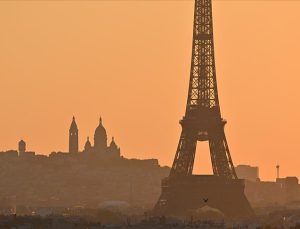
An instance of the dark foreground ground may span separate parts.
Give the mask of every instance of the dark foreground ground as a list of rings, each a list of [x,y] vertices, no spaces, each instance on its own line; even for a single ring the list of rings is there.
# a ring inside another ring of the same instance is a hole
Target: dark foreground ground
[[[10,216],[1,216],[0,223],[0,229],[10,229],[14,228],[19,229],[51,229],[67,229],[71,228],[80,229],[86,229],[109,228],[139,228],[143,229],[158,228],[225,228],[224,222],[218,222],[218,223],[206,221],[207,222],[189,223],[185,223],[175,222],[169,223],[163,222],[159,220],[155,222],[142,222],[135,224],[131,224],[129,218],[124,222],[117,224],[103,224],[100,222],[88,222],[88,221],[78,217],[51,216],[44,218],[40,217],[24,216],[19,216],[14,215]]]
[[[7,216],[0,216],[0,229],[74,229],[86,229],[109,228],[131,228],[146,229],[159,228],[164,229],[179,228],[177,229],[186,228],[184,229],[201,228],[205,229],[208,228],[257,228],[300,228],[300,224],[294,224],[296,225],[289,224],[288,220],[285,222],[278,222],[273,224],[258,222],[257,220],[239,221],[230,221],[220,220],[216,221],[208,220],[185,220],[167,219],[163,217],[159,218],[154,218],[146,220],[145,219],[138,222],[132,223],[130,218],[124,218],[123,222],[121,222],[114,224],[104,224],[100,222],[92,222],[82,217],[55,215],[45,217],[35,216],[22,216],[11,215]]]

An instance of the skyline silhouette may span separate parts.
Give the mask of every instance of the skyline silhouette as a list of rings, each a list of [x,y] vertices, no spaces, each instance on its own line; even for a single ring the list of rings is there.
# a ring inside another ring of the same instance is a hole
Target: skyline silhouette
[[[178,1],[154,2],[128,2],[124,3],[92,2],[60,3],[56,2],[40,3],[1,2],[0,15],[3,34],[0,39],[0,73],[3,87],[0,93],[0,101],[2,108],[0,116],[0,150],[16,148],[18,140],[23,139],[27,142],[29,148],[39,153],[47,154],[55,150],[67,151],[69,121],[73,114],[77,117],[80,128],[79,144],[83,145],[87,136],[91,136],[100,114],[103,116],[112,133],[117,136],[124,155],[131,158],[158,158],[162,165],[171,165],[180,130],[177,124],[183,113],[187,92],[187,80],[189,76],[192,33],[193,1]],[[300,46],[298,42],[300,35],[296,29],[299,19],[299,2],[265,2],[258,4],[247,2],[228,2],[214,1],[214,18],[218,82],[221,86],[219,90],[222,107],[222,115],[231,123],[225,129],[235,164],[248,164],[259,166],[262,179],[274,180],[276,176],[276,165],[280,163],[282,176],[296,175],[300,177],[297,160],[300,147],[297,143],[300,121],[296,118],[300,115],[299,106],[298,76],[300,71],[297,62]],[[206,147],[201,147],[195,162],[196,169],[201,168],[200,173],[211,171]],[[283,6],[285,16],[279,19],[278,14],[282,12]],[[119,23],[121,18],[126,18],[126,23]],[[123,60],[116,63],[116,55]],[[282,81],[283,75],[286,80],[284,88]],[[289,33],[289,43],[284,41]],[[119,34],[124,35],[121,40]]]

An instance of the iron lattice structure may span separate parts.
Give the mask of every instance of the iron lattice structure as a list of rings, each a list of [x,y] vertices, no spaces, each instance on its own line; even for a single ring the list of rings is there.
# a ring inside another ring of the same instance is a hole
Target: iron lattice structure
[[[209,201],[209,205],[222,211],[226,217],[247,217],[255,215],[244,193],[244,184],[243,180],[238,179],[234,167],[225,135],[224,128],[226,121],[222,119],[220,110],[217,86],[215,62],[212,13],[212,4],[211,0],[195,0],[192,56],[188,96],[186,110],[184,118],[180,122],[182,127],[182,131],[175,157],[169,177],[162,180],[162,193],[154,209],[153,213],[157,215],[178,215],[182,216],[188,214],[192,210],[198,209],[207,204],[203,200]],[[209,146],[211,159],[214,175],[192,175],[197,144],[198,141],[209,141]]]
[[[211,0],[196,0],[195,2],[192,55],[189,87],[186,111],[185,116],[180,122],[182,126],[182,131],[177,150],[171,171],[170,177],[177,176],[185,176],[192,175],[197,142],[200,141],[209,141],[210,154],[214,175],[233,179],[237,178],[231,157],[224,131],[224,126],[226,122],[221,117],[217,86],[215,61],[214,50],[213,24],[212,15],[212,5]]]

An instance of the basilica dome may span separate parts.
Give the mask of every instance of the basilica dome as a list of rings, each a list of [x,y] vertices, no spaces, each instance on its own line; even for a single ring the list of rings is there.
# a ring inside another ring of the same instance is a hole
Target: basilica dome
[[[102,123],[102,119],[100,118],[99,124],[95,131],[95,137],[96,135],[99,136],[107,136],[106,129],[104,127]]]
[[[107,135],[106,130],[103,125],[102,123],[102,119],[100,118],[99,124],[95,131],[94,140],[94,146],[96,150],[101,151],[106,149],[107,147]]]

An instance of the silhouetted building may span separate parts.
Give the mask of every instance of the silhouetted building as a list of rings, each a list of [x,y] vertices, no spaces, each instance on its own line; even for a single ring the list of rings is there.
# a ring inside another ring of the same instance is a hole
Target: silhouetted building
[[[103,125],[102,122],[102,118],[100,118],[98,127],[96,128],[94,136],[94,150],[98,152],[105,152],[107,148],[107,135],[106,130]]]
[[[24,140],[20,140],[22,141],[19,141],[18,146],[18,156],[21,157],[26,157],[24,156],[28,157],[28,156],[30,157],[35,156],[35,152],[31,151],[26,151],[26,142]]]
[[[9,158],[17,158],[18,156],[18,151],[14,150],[7,150],[9,151],[1,152],[0,153],[0,158],[8,159]]]
[[[21,140],[18,146],[18,150],[0,151],[0,197],[12,197],[11,203],[12,209],[10,206],[6,207],[0,199],[0,214],[3,214],[6,209],[11,213],[25,214],[27,209],[33,212],[31,207],[38,208],[42,207],[47,208],[51,208],[57,206],[80,206],[96,208],[106,201],[125,202],[129,201],[136,206],[144,207],[152,206],[159,193],[160,182],[162,178],[166,177],[169,172],[169,167],[161,167],[155,159],[148,160],[128,159],[120,156],[120,150],[114,138],[108,142],[107,134],[101,119],[95,133],[95,145],[88,137],[84,146],[84,150],[80,153],[78,146],[78,128],[74,116],[69,129],[69,152],[53,152],[49,155],[35,155],[35,153],[27,150],[25,141]]]
[[[19,141],[18,146],[19,156],[23,155],[24,153],[25,155],[26,149],[26,144],[24,140],[20,140],[22,141]]]
[[[107,144],[107,133],[105,128],[103,124],[102,118],[100,118],[98,127],[96,128],[94,136],[94,145],[93,147],[88,137],[84,147],[83,153],[100,155],[112,157],[120,157],[120,149],[117,145],[113,137],[111,142],[109,146]]]
[[[235,169],[238,177],[239,179],[243,179],[251,181],[255,181],[259,180],[259,169],[258,167],[254,167],[249,165],[237,165]]]
[[[298,177],[287,177],[285,178],[276,178],[276,182],[266,181],[252,181],[248,179],[245,182],[245,192],[247,197],[252,204],[257,207],[274,206],[280,205],[283,206],[287,204],[290,204],[294,202],[300,201],[300,186],[298,183]]]
[[[84,152],[86,153],[90,153],[92,149],[92,146],[90,140],[89,142],[89,137],[87,137],[87,140],[84,147]]]
[[[280,187],[284,189],[285,193],[285,200],[286,202],[299,201],[300,199],[300,193],[299,182],[297,177],[287,177],[285,178],[277,178],[276,181],[277,184],[280,184]]]
[[[120,149],[115,142],[114,137],[112,137],[112,140],[108,149],[109,154],[115,157],[120,157]]]
[[[75,119],[75,117],[74,116],[69,130],[69,152],[72,153],[78,153],[78,130],[77,125]]]

